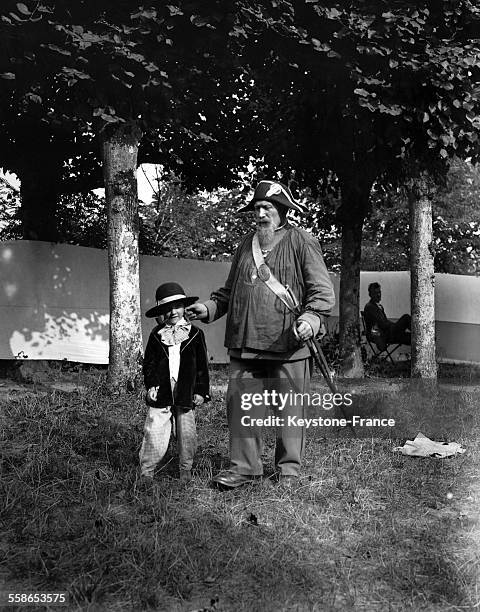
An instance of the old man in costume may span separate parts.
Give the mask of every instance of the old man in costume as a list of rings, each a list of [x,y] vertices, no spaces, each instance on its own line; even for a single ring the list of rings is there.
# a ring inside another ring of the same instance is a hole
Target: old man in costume
[[[269,391],[288,390],[294,393],[308,393],[312,364],[310,353],[305,341],[319,333],[324,317],[329,315],[335,302],[333,287],[325,265],[318,240],[305,231],[287,222],[288,210],[303,211],[287,187],[279,182],[263,180],[256,186],[253,199],[238,212],[255,212],[256,231],[245,236],[236,250],[225,286],[212,293],[209,301],[192,305],[187,310],[191,316],[210,323],[227,314],[225,342],[230,358],[229,388],[227,392],[227,409],[230,437],[230,468],[214,476],[214,482],[224,487],[234,488],[252,481],[264,473],[261,458],[263,447],[261,427],[241,427],[240,422],[245,407],[240,406],[240,390],[250,389],[248,382],[262,383]],[[284,426],[276,429],[275,467],[280,481],[287,485],[294,483],[299,476],[305,444],[305,428]],[[275,410],[284,420],[289,416],[302,418],[305,408],[301,403],[295,402]],[[282,290],[288,292],[299,305],[294,313],[282,297]],[[255,417],[263,410],[266,414],[267,406],[255,406]]]

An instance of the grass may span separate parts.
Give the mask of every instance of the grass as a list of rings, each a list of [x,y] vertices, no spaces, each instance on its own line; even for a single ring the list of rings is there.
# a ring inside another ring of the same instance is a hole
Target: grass
[[[410,358],[400,353],[394,353],[394,364],[386,360],[369,360],[364,364],[366,376],[373,378],[409,378],[411,366]],[[446,382],[450,381],[454,382],[459,380],[464,384],[476,385],[480,384],[480,365],[476,364],[462,364],[438,363],[438,379]]]
[[[192,483],[185,487],[177,481],[177,461],[172,457],[157,475],[155,488],[143,490],[137,478],[137,453],[141,440],[144,410],[141,396],[112,400],[104,393],[102,379],[85,373],[86,394],[51,393],[12,400],[1,405],[2,443],[0,575],[9,591],[69,591],[71,610],[131,610],[244,612],[297,611],[434,611],[474,610],[480,608],[478,507],[480,500],[478,433],[478,392],[366,389],[358,393],[355,410],[394,413],[400,422],[395,434],[403,438],[415,435],[420,426],[426,435],[434,431],[462,443],[468,452],[451,459],[414,459],[392,452],[392,448],[404,440],[360,436],[354,440],[349,433],[318,430],[309,433],[303,476],[296,490],[282,490],[269,480],[234,491],[220,493],[209,486],[212,475],[228,464],[228,432],[224,415],[225,373],[213,371],[213,402],[197,412],[200,446]],[[272,474],[273,439],[266,436],[265,471]]]

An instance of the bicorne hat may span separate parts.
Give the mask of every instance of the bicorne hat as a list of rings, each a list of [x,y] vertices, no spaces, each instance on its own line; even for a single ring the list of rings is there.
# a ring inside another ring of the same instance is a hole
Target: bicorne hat
[[[300,212],[304,212],[300,204],[295,201],[288,187],[279,182],[266,180],[262,180],[257,185],[252,199],[244,206],[239,209],[238,212],[249,212],[253,211],[255,202],[260,201],[266,201],[299,211]]]
[[[168,282],[159,286],[156,291],[156,306],[146,311],[145,316],[148,318],[153,318],[165,313],[168,308],[169,303],[177,301],[182,301],[185,307],[195,303],[198,299],[198,297],[186,297],[184,290],[178,283]]]

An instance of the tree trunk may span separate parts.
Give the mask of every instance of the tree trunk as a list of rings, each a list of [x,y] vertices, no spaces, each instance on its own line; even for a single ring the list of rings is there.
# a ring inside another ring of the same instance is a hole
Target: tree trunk
[[[410,199],[411,280],[412,343],[411,356],[411,378],[436,379],[437,375],[437,367],[435,349],[435,289],[434,258],[432,250],[432,205],[426,177],[422,177],[417,182],[414,194]]]
[[[341,364],[340,372],[346,378],[359,378],[364,376],[364,369],[361,356],[360,339],[360,306],[359,302],[361,258],[361,246],[363,225],[368,209],[370,193],[372,183],[366,180],[356,184],[352,184],[353,179],[342,181],[342,204],[339,214],[339,219],[342,229],[342,250],[340,292],[339,315],[340,322],[339,329],[340,354]]]
[[[21,185],[20,189],[21,203],[20,213],[22,224],[22,237],[27,240],[39,240],[53,242],[58,242],[58,234],[56,213],[59,195],[59,188],[61,181],[61,168],[54,168],[41,163],[39,159],[31,160],[32,167],[23,166],[22,170],[17,170]]]
[[[122,392],[135,389],[139,380],[143,349],[141,331],[138,235],[139,230],[137,185],[136,174],[138,148],[142,133],[136,125],[124,125],[105,133],[103,139],[103,167],[107,209],[107,232],[110,287],[110,342],[109,365],[107,381],[110,389]]]

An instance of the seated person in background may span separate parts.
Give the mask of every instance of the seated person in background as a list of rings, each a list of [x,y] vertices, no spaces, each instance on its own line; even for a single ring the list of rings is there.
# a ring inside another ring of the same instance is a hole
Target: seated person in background
[[[369,285],[368,290],[370,301],[365,305],[364,312],[367,339],[375,343],[380,350],[384,350],[389,344],[400,344],[411,345],[411,334],[409,330],[411,329],[411,317],[407,314],[402,315],[397,322],[393,322],[388,319],[386,315],[383,307],[380,303],[381,299],[381,287],[379,283],[374,282]]]

